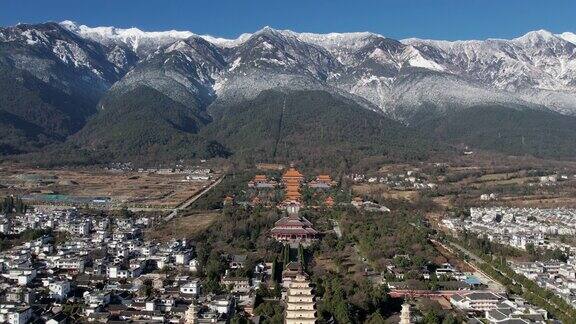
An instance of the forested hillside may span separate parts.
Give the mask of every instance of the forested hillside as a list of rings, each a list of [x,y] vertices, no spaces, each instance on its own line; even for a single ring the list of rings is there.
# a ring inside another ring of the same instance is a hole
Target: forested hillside
[[[78,133],[73,136],[65,145],[51,148],[63,163],[78,162],[83,159],[135,161],[142,163],[180,159],[224,157],[240,162],[275,161],[282,162],[299,161],[304,165],[337,167],[354,163],[366,158],[375,158],[379,161],[423,160],[436,153],[446,151],[447,147],[427,138],[421,134],[379,114],[365,109],[348,99],[321,91],[288,91],[272,90],[261,93],[256,99],[232,105],[217,102],[209,107],[208,112],[184,106],[150,88],[140,86],[128,94],[117,97],[109,97],[101,102],[102,110]]]
[[[209,109],[215,121],[202,131],[205,136],[216,139],[232,150],[236,158],[258,161],[303,161],[312,165],[350,163],[369,156],[381,157],[388,160],[425,159],[441,147],[435,142],[408,128],[377,113],[365,109],[347,99],[321,91],[285,91],[274,90],[262,92],[255,100],[229,106],[215,104]]]
[[[478,148],[497,151],[513,155],[531,155],[539,157],[560,158],[574,158],[576,154],[576,118],[545,110],[521,109],[512,109],[495,106],[479,106],[441,116],[425,116],[414,125],[432,134],[439,140],[451,143],[466,145],[472,148]]]

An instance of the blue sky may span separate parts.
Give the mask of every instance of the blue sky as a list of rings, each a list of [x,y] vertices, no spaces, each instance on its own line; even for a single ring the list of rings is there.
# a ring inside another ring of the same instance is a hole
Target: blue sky
[[[371,31],[398,39],[412,37],[453,40],[457,39],[512,38],[531,30],[546,29],[553,32],[576,31],[576,1],[494,0],[419,0],[383,0],[377,1],[347,0],[284,0],[280,1],[244,0],[159,0],[0,0],[0,25],[5,26],[23,23],[70,20],[91,26],[137,27],[144,30],[165,30],[170,29],[189,30],[196,33],[225,37],[235,37],[244,32],[252,32],[268,25],[275,28],[295,30],[301,32],[334,32]]]

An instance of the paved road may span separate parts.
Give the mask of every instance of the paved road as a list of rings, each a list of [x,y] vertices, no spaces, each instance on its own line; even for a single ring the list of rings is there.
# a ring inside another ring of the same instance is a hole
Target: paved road
[[[486,284],[491,291],[504,292],[506,291],[506,288],[500,283],[489,276],[472,263],[465,260],[461,260],[469,266],[474,269],[474,275],[484,284]],[[430,240],[441,246],[455,255],[457,255],[454,250],[455,249],[459,250],[465,254],[476,263],[485,263],[482,259],[470,251],[459,245],[455,243],[450,242],[448,246],[436,240],[432,239]]]
[[[449,243],[456,248],[467,254],[469,257],[475,260],[480,260],[476,262],[484,262],[483,260],[468,250],[458,244],[454,243]],[[489,264],[488,264],[493,270],[498,272],[501,275],[506,278],[520,285],[521,289],[524,291],[531,291],[525,287],[525,286],[509,277],[507,274],[501,271],[497,268]],[[561,308],[551,300],[543,298],[537,295],[535,295],[537,299],[538,298],[543,302],[557,309]],[[505,287],[499,283],[497,283],[501,286],[505,289]],[[564,313],[564,315],[568,316],[569,314]]]
[[[166,216],[165,221],[169,221],[176,216],[177,216],[178,212],[179,211],[185,209],[191,205],[193,203],[216,186],[221,183],[225,176],[223,175],[213,183],[209,186],[199,193],[189,198],[189,199],[178,206],[169,214]]]
[[[484,260],[472,252],[458,244],[453,242],[450,242],[450,245],[456,248],[467,255],[469,257],[476,262],[480,263],[484,263]]]
[[[451,246],[452,247],[459,250],[467,255],[472,260],[477,263],[486,263],[481,258],[467,249],[456,243],[449,242],[450,247],[446,246],[439,242],[435,241],[436,242],[452,252]],[[470,262],[464,261],[466,262],[475,269],[477,269],[478,273],[485,277],[490,279],[495,284],[494,286],[488,285],[490,290],[498,289],[498,285],[502,291],[506,291],[506,287],[500,283],[490,277],[480,270]],[[497,272],[504,277],[520,285],[521,289],[524,291],[531,291],[525,287],[525,286],[509,277],[509,276],[490,264],[488,264],[493,270]],[[560,307],[551,300],[543,298],[537,295],[534,295],[538,298],[543,302],[556,309],[560,309]],[[567,314],[561,311],[558,311],[564,313],[565,316],[569,316],[571,314]],[[482,280],[481,276],[478,277]]]
[[[499,291],[487,290],[439,290],[435,291],[431,290],[419,290],[397,289],[392,289],[389,294],[393,297],[407,297],[405,296],[414,297],[432,297],[436,296],[449,298],[454,295],[472,292],[481,293],[493,293]]]

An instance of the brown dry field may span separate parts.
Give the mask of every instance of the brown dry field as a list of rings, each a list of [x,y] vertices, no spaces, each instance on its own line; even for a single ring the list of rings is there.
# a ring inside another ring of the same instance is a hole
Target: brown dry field
[[[514,172],[510,173],[497,173],[487,174],[479,177],[476,181],[481,182],[485,182],[504,181],[513,178],[515,178],[519,176],[519,172]]]
[[[405,199],[409,201],[413,201],[417,199],[419,195],[418,191],[404,190],[406,191],[391,190],[391,191],[384,193],[383,196],[386,199]]]
[[[519,178],[515,178],[498,180],[482,181],[482,184],[495,185],[503,185],[516,184],[520,185],[528,183],[532,181],[534,181],[535,177],[517,177]]]
[[[352,186],[352,190],[354,194],[359,195],[378,196],[385,199],[405,199],[411,201],[415,200],[419,195],[418,191],[412,190],[393,190],[389,189],[387,185],[381,184],[371,184],[365,183],[363,184],[359,184]]]
[[[153,227],[147,230],[144,234],[145,240],[149,240],[161,242],[165,242],[174,239],[187,238],[195,234],[205,230],[215,221],[222,216],[220,212],[206,212],[202,213],[197,213],[175,218],[169,222],[161,225],[157,227]]]
[[[477,151],[475,154],[467,156],[462,155],[462,156],[453,157],[445,161],[450,165],[450,169],[455,170],[471,170],[483,168],[490,168],[506,166],[520,166],[523,168],[537,168],[541,167],[562,168],[576,170],[576,161],[566,160],[559,160],[545,159],[527,156],[512,156],[490,152]]]
[[[565,174],[570,176],[576,174],[575,163],[570,161],[555,161],[531,159],[512,161],[510,157],[505,163],[495,165],[481,161],[475,166],[467,167],[483,171],[487,173],[480,176],[471,176],[455,182],[445,184],[454,189],[462,188],[462,192],[477,190],[484,192],[499,192],[499,188],[514,187],[518,189],[517,193],[507,192],[499,195],[498,200],[487,202],[491,205],[505,205],[521,207],[535,207],[544,208],[565,207],[576,208],[576,181],[572,180],[560,182],[555,186],[538,186],[539,176],[527,176],[529,170],[547,170],[547,174],[558,173]],[[448,194],[445,199],[441,199],[441,206],[448,207],[453,196]],[[501,169],[513,167],[521,167],[512,172],[496,172],[494,167]],[[488,204],[479,200],[479,193],[478,196],[467,200],[471,204]],[[464,169],[460,167],[448,167],[448,174]],[[534,193],[528,195],[522,194],[523,187],[532,189]],[[435,202],[440,198],[434,198]]]
[[[381,166],[378,172],[382,173],[393,172],[402,172],[408,170],[412,170],[417,169],[419,168],[409,164],[389,164]]]
[[[38,193],[52,193],[72,196],[89,197],[111,197],[113,204],[134,207],[173,208],[175,207],[200,190],[210,182],[184,182],[186,175],[182,174],[167,175],[132,172],[114,172],[101,169],[76,169],[72,170],[58,169],[49,170],[1,166],[0,171],[0,195],[7,195],[11,194],[22,195]]]
[[[487,155],[481,153],[474,157],[462,157],[453,161],[449,161],[446,174],[429,180],[439,184],[439,189],[449,193],[444,196],[434,197],[434,201],[444,208],[450,208],[455,197],[454,192],[459,191],[463,194],[458,198],[470,204],[477,204],[484,205],[489,204],[548,208],[559,207],[576,207],[576,180],[561,182],[557,186],[529,188],[534,192],[529,195],[524,194],[522,188],[536,185],[539,181],[539,176],[527,176],[531,170],[541,170],[548,174],[557,173],[566,174],[570,176],[576,174],[576,162],[570,161],[559,161]],[[403,199],[414,201],[420,196],[420,192],[415,190],[392,190],[384,184],[376,183],[362,183],[353,185],[352,190],[356,195],[363,195],[387,199]],[[402,164],[387,164],[379,167],[379,172],[395,172],[408,169],[412,170],[426,168],[431,163],[419,163],[411,165],[404,163]],[[480,193],[492,192],[499,193],[499,198],[493,201],[485,202],[479,200]],[[439,178],[458,177],[461,173],[464,177],[453,182],[446,182]],[[513,187],[517,187],[517,193],[511,193]],[[507,191],[502,193],[501,188]],[[484,173],[479,175],[478,171]]]
[[[355,194],[359,194],[363,195],[366,194],[370,194],[378,191],[381,190],[381,191],[388,190],[386,185],[380,184],[371,184],[366,183],[362,184],[352,185],[352,190]]]

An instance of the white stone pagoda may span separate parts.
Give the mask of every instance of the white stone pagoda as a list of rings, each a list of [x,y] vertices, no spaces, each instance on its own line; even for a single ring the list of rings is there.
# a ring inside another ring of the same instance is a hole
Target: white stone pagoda
[[[290,283],[286,300],[285,324],[312,324],[316,322],[315,296],[314,297],[313,288],[307,278],[303,275],[297,275],[295,279]]]
[[[189,307],[186,311],[184,317],[185,321],[183,321],[187,324],[195,324],[198,322],[197,319],[197,313],[196,309],[195,304],[196,303],[192,302]]]
[[[402,303],[402,308],[400,316],[400,324],[411,324],[411,321],[410,304],[406,302],[403,305]]]

